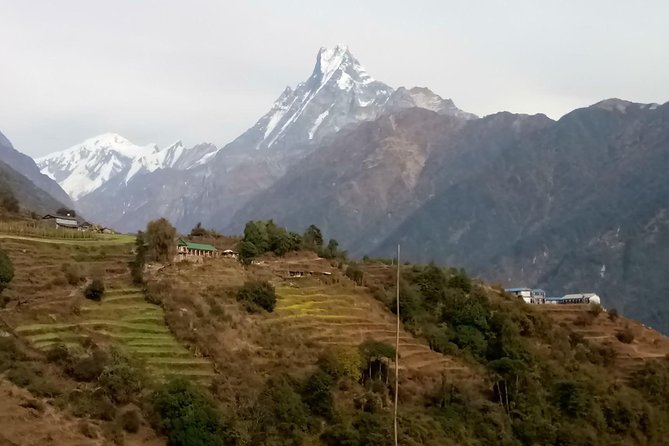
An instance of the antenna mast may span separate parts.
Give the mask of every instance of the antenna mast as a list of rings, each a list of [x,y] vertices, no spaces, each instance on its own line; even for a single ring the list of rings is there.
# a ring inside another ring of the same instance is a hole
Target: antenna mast
[[[399,348],[400,326],[400,246],[398,243],[397,250],[397,255],[396,300],[396,332],[395,355],[395,382],[394,405],[394,445],[398,446],[398,426],[397,422],[398,402],[399,367]]]

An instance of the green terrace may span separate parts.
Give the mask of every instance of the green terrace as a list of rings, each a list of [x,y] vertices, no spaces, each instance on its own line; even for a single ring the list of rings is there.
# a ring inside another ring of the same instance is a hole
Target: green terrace
[[[109,290],[100,302],[87,301],[81,308],[79,320],[65,323],[51,323],[29,324],[16,327],[15,331],[26,339],[37,349],[46,350],[58,343],[62,343],[71,348],[79,348],[84,338],[92,338],[115,344],[143,362],[151,374],[160,378],[167,378],[171,376],[181,376],[190,377],[201,382],[208,382],[215,373],[211,362],[204,358],[197,358],[175,338],[165,323],[163,310],[160,306],[146,302],[142,289],[136,288]]]

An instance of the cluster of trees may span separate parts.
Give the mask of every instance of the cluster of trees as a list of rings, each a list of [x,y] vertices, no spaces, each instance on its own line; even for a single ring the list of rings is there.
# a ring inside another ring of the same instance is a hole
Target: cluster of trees
[[[628,387],[612,377],[609,369],[615,361],[615,351],[611,348],[590,343],[576,333],[555,324],[537,309],[504,295],[491,293],[470,279],[464,271],[428,265],[404,268],[400,284],[400,305],[401,319],[409,330],[427,337],[433,350],[460,357],[464,361],[480,364],[488,371],[491,384],[489,396],[484,393],[463,394],[461,389],[445,388],[424,406],[440,429],[451,438],[458,438],[462,444],[468,443],[522,445],[661,444],[668,432],[661,420],[669,416],[666,404],[659,404],[650,395],[669,396],[669,361],[661,360],[637,373]],[[386,302],[394,311],[394,289],[387,289]],[[404,423],[412,424],[418,421],[405,419]]]
[[[220,238],[222,234],[213,229],[208,229],[202,226],[202,222],[198,222],[195,227],[192,228],[189,235],[191,237],[201,237]]]
[[[321,230],[312,224],[301,234],[287,230],[278,226],[271,220],[259,220],[248,222],[245,227],[244,236],[239,245],[240,260],[248,264],[254,257],[267,252],[272,252],[281,257],[289,252],[304,249],[312,250],[322,257],[329,259],[346,259],[346,252],[340,250],[338,242],[332,238],[325,246]]]
[[[394,349],[389,345],[377,342],[366,342],[357,347],[340,346],[329,349],[319,359],[319,367],[305,379],[299,380],[284,374],[277,375],[269,379],[254,405],[250,435],[253,444],[305,444],[307,437],[320,439],[323,444],[336,446],[345,444],[355,446],[380,445],[391,445],[392,424],[388,409],[390,389],[387,383],[389,362],[394,355]],[[336,402],[335,395],[339,388],[346,388],[355,395],[353,411],[348,405],[339,406]]]

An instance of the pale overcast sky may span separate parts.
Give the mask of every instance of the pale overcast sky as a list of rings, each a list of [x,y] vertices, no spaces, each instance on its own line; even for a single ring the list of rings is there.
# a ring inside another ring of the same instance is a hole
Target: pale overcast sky
[[[0,0],[0,130],[21,150],[36,157],[69,146],[101,133],[116,132],[138,144],[157,143],[162,146],[179,139],[189,146],[205,140],[223,145],[254,124],[269,108],[287,84],[293,86],[311,75],[318,47],[345,43],[373,77],[393,86],[427,86],[440,95],[452,98],[461,109],[483,115],[501,111],[544,113],[556,119],[571,110],[613,96],[639,102],[669,102],[669,1],[511,1],[405,1],[339,0],[335,2],[303,1],[182,1]]]

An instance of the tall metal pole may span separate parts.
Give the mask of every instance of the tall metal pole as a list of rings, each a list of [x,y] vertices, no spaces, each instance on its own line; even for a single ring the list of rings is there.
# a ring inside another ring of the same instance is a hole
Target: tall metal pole
[[[398,446],[398,426],[397,422],[398,404],[398,394],[399,372],[399,349],[400,327],[400,246],[398,243],[397,250],[397,261],[396,296],[396,316],[397,314],[396,325],[395,362],[395,383],[394,406],[394,445]]]

